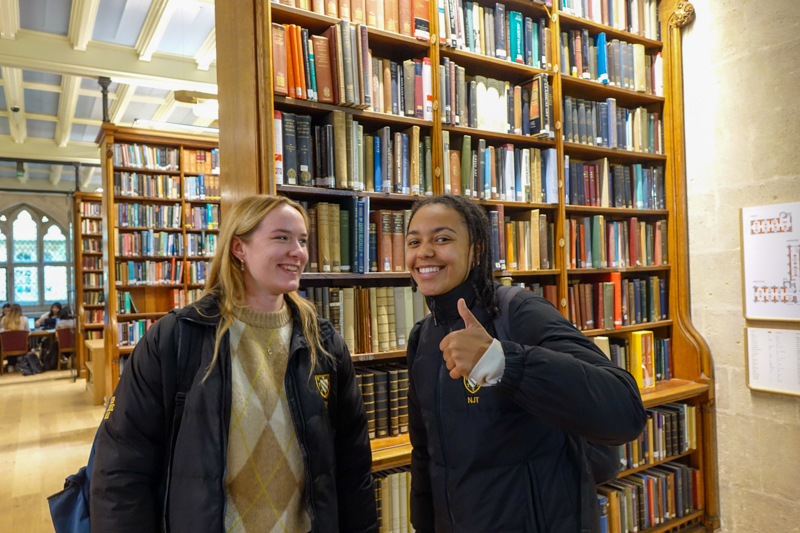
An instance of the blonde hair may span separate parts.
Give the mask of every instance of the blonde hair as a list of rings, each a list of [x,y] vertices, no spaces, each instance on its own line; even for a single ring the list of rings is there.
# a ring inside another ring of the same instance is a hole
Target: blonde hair
[[[22,309],[20,305],[15,303],[11,305],[9,313],[3,317],[3,329],[7,331],[12,330],[22,330],[25,318],[22,313]]]
[[[217,328],[213,357],[205,374],[204,380],[209,376],[218,358],[219,348],[222,339],[233,323],[235,308],[244,306],[245,287],[241,261],[232,253],[231,246],[234,236],[247,243],[266,215],[276,208],[284,205],[297,210],[303,217],[307,232],[309,228],[309,220],[305,211],[299,204],[288,198],[265,195],[256,195],[237,202],[227,214],[221,226],[217,251],[212,261],[206,284],[205,295],[212,294],[218,303],[221,320]],[[317,321],[316,308],[295,290],[285,295],[298,313],[303,333],[309,348],[311,359],[311,372],[316,367],[318,353],[330,356],[322,345],[319,325]]]

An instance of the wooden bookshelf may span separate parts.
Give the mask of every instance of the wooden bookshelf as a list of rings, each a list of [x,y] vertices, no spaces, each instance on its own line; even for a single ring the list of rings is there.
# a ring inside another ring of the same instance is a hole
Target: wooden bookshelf
[[[220,200],[210,195],[208,199],[187,199],[186,178],[207,175],[184,167],[184,151],[210,151],[219,147],[215,138],[174,134],[120,127],[105,123],[97,139],[103,155],[101,162],[103,169],[103,252],[103,259],[107,269],[104,292],[107,321],[104,334],[107,360],[105,367],[106,391],[113,391],[119,379],[120,357],[128,356],[134,346],[120,345],[120,324],[136,320],[157,320],[174,307],[173,299],[174,291],[182,291],[188,301],[188,290],[201,288],[203,284],[190,280],[190,264],[197,261],[211,261],[211,256],[194,256],[189,253],[188,240],[199,236],[204,232],[217,236],[218,230],[187,228],[186,214],[191,207],[206,204],[219,204]],[[135,168],[128,166],[114,165],[113,146],[118,143],[141,145],[178,150],[178,169],[166,171]],[[148,175],[164,175],[177,179],[179,187],[178,197],[167,197],[121,194],[115,187],[114,173],[135,173]],[[171,264],[175,260],[175,269],[182,261],[181,282],[129,284],[127,279],[117,279],[117,265],[121,263],[146,261]],[[183,250],[178,254],[160,255],[156,253],[142,255],[119,250],[116,235],[132,235],[150,230],[170,236],[180,241]],[[133,226],[120,222],[117,210],[118,204],[137,204],[146,208],[156,206],[163,209],[174,205],[180,212],[179,227]],[[125,313],[118,309],[117,297],[120,292],[129,292],[138,312]],[[219,176],[213,172],[207,176]]]
[[[264,0],[243,0],[247,7],[231,0],[217,0],[221,145],[226,155],[222,170],[226,177],[223,210],[238,199],[257,193],[284,194],[309,203],[365,194],[349,191],[280,186],[274,182],[273,111],[277,109],[320,116],[336,107],[373,126],[417,124],[433,137],[434,194],[444,193],[442,131],[447,131],[452,139],[471,134],[473,140],[484,138],[488,147],[510,142],[519,147],[556,148],[559,204],[527,204],[515,202],[477,201],[484,206],[501,205],[512,214],[539,208],[554,225],[555,269],[499,272],[495,275],[529,283],[542,276],[557,287],[558,309],[568,317],[567,302],[569,280],[583,280],[588,276],[620,273],[623,280],[646,275],[666,280],[669,315],[667,319],[615,329],[583,331],[587,336],[614,335],[651,329],[672,340],[672,379],[641,393],[647,408],[678,400],[697,407],[697,450],[679,460],[701,471],[705,508],[650,529],[646,533],[712,531],[720,526],[716,448],[714,375],[708,346],[691,321],[688,294],[689,279],[681,48],[682,28],[692,20],[692,5],[676,0],[659,1],[660,42],[606,26],[522,0],[505,0],[506,10],[519,11],[535,20],[545,16],[551,34],[553,69],[547,73],[552,83],[554,140],[482,131],[441,123],[443,105],[436,68],[446,56],[467,69],[467,75],[479,74],[515,83],[526,81],[541,70],[448,47],[434,38],[431,44],[390,35],[375,40],[370,29],[370,41],[377,49],[389,42],[395,50],[392,58],[430,57],[432,66],[433,121],[422,124],[414,119],[289,99],[272,94],[271,23],[295,23],[320,31],[336,21]],[[573,270],[566,265],[565,219],[593,214],[618,219],[637,217],[648,222],[667,220],[668,265]],[[644,45],[648,54],[662,53],[664,97],[611,86],[569,76],[561,71],[559,37],[562,31],[584,29],[592,36],[604,31],[608,38]],[[567,205],[563,196],[565,176],[564,155],[583,162],[606,157],[611,164],[642,164],[663,167],[666,187],[665,209],[626,209]],[[663,118],[663,154],[627,151],[564,141],[562,99],[564,95],[587,100],[617,99],[621,107],[641,106]],[[394,274],[347,275],[306,275],[303,282],[312,285],[400,285]],[[373,441],[373,457],[376,470],[407,464],[411,445],[401,439],[397,441]],[[431,35],[438,36],[438,5],[430,2]],[[392,209],[402,209],[414,199],[388,197]],[[355,354],[356,365],[368,357]]]
[[[79,377],[86,377],[86,363],[88,357],[85,341],[95,335],[97,330],[103,328],[101,323],[99,328],[96,323],[87,323],[85,316],[85,311],[103,311],[104,303],[86,304],[85,299],[100,291],[85,290],[84,274],[96,274],[100,276],[99,284],[93,288],[102,290],[104,269],[100,266],[105,264],[98,253],[84,252],[84,244],[92,244],[102,250],[103,232],[85,232],[84,224],[88,221],[98,224],[102,221],[102,216],[84,214],[87,213],[102,212],[102,195],[98,193],[77,192],[73,194],[73,242],[75,302],[74,310],[75,322],[75,335],[76,369]],[[84,268],[85,262],[96,263],[99,268]],[[93,205],[95,210],[91,210]]]

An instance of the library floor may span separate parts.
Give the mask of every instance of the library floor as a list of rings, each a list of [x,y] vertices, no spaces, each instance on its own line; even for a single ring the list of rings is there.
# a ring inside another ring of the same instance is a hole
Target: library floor
[[[0,531],[7,533],[53,533],[46,497],[62,489],[64,478],[86,464],[94,435],[104,411],[103,406],[92,406],[83,380],[72,381],[68,370],[25,377],[18,373],[6,374],[0,377]]]

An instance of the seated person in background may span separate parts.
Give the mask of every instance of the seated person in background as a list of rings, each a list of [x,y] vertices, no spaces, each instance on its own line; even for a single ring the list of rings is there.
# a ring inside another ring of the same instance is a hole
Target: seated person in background
[[[45,320],[49,318],[52,319],[58,318],[60,312],[63,306],[58,302],[52,304],[50,311],[43,314],[40,318],[36,320],[35,324],[36,328],[42,326]]]
[[[0,320],[0,332],[5,331],[19,330],[28,331],[30,330],[28,319],[23,315],[21,306],[17,304],[11,304],[9,312]]]
[[[11,306],[11,304],[9,303],[5,303],[2,308],[2,316],[4,316],[8,314],[10,310]]]
[[[30,330],[28,319],[22,313],[22,308],[17,304],[12,304],[8,313],[0,321],[0,332],[5,331],[13,331],[17,330],[28,331]],[[7,362],[8,368],[10,371],[16,365],[17,357],[19,356],[10,356],[5,358]]]
[[[71,312],[71,309],[69,305],[65,305],[59,313],[57,322],[55,328],[58,329],[70,327],[74,327],[74,318]]]

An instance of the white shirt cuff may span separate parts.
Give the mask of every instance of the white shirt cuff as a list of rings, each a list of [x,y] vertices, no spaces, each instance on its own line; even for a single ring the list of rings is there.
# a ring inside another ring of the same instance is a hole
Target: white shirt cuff
[[[497,339],[493,339],[492,343],[470,373],[469,378],[481,386],[492,386],[498,383],[501,379],[504,372],[505,364],[505,358],[501,343]]]

